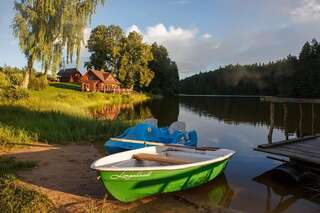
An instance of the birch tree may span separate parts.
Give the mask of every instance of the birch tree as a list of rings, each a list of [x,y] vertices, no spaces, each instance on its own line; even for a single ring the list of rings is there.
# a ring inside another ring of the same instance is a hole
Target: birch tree
[[[93,15],[98,4],[103,4],[105,0],[22,0],[18,1],[15,1],[14,6],[16,13],[13,22],[12,27],[14,35],[19,41],[20,48],[28,60],[27,69],[21,87],[27,88],[31,77],[34,63],[37,60],[41,62],[46,74],[49,68],[56,70],[61,62],[63,50],[65,49],[67,59],[67,63],[72,63],[74,53],[76,53],[76,59],[77,67],[79,67],[81,46],[83,43],[84,30],[92,15]]]

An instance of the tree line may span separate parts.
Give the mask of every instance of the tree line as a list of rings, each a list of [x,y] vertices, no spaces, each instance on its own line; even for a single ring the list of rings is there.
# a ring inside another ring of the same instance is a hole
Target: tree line
[[[137,32],[134,31],[127,34],[118,26],[113,25],[107,26],[103,25],[99,25],[91,31],[91,33],[87,43],[88,50],[91,54],[89,61],[85,62],[85,67],[111,72],[116,76],[123,86],[133,88],[137,90],[148,91],[154,93],[166,95],[171,95],[178,92],[179,79],[178,70],[176,63],[170,59],[167,49],[163,46],[154,43],[151,45],[143,41],[143,36]]]
[[[310,42],[306,42],[302,48],[298,57],[290,55],[287,58],[266,64],[234,65],[228,65],[215,70],[194,75],[181,80],[179,85],[180,93],[195,94],[225,94],[238,95],[242,94],[251,95],[271,95],[291,97],[320,97],[320,44],[315,38]]]

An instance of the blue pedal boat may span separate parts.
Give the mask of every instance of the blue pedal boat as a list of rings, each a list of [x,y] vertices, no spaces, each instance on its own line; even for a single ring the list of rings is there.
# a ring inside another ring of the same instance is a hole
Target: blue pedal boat
[[[134,126],[127,129],[120,135],[114,138],[110,138],[104,145],[105,148],[108,154],[112,154],[124,151],[142,148],[147,146],[151,146],[165,144],[171,144],[189,146],[197,146],[197,135],[196,131],[185,131],[185,123],[180,121],[173,122],[169,127],[161,128],[157,128],[157,119],[147,119],[147,120]]]

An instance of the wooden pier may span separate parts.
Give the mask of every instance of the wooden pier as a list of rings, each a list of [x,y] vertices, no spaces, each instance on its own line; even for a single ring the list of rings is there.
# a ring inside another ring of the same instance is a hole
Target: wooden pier
[[[271,154],[287,157],[291,160],[302,162],[311,163],[316,165],[320,165],[320,134],[315,134],[314,125],[315,127],[315,121],[314,104],[320,104],[320,99],[297,99],[291,98],[269,97],[260,97],[261,101],[266,102],[270,102],[270,127],[268,135],[268,144],[258,145],[254,150]],[[287,131],[285,129],[285,136],[286,140],[277,142],[273,142],[272,139],[274,124],[275,114],[274,116],[275,103],[279,104],[283,104],[284,114],[284,126],[286,126],[286,122],[288,114],[287,103],[294,103],[299,104],[299,130],[297,136],[298,138],[293,139],[289,139]],[[311,104],[312,122],[311,124],[312,128],[312,136],[304,136],[302,129],[302,104]]]
[[[314,136],[308,136],[301,138],[292,139],[268,144],[259,145],[255,150],[258,151],[276,155],[278,155],[286,157],[299,161],[307,162],[320,165],[320,135],[316,135]]]

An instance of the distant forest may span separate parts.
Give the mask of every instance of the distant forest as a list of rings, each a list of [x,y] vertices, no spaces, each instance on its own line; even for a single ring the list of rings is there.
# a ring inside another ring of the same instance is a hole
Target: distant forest
[[[320,97],[320,44],[315,38],[310,42],[306,42],[302,48],[298,57],[290,55],[286,58],[278,61],[265,64],[237,65],[228,65],[212,71],[197,74],[179,81],[180,93],[187,94],[217,94],[240,95],[271,95],[291,97]]]

